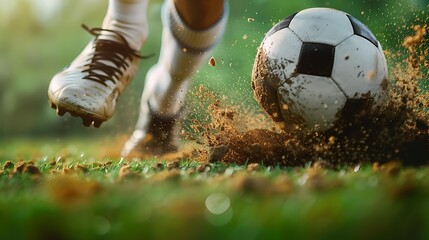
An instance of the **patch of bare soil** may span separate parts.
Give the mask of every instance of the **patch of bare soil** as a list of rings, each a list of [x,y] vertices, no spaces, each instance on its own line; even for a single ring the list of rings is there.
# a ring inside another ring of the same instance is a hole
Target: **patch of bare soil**
[[[390,74],[388,99],[378,112],[370,114],[355,116],[343,116],[342,120],[334,128],[324,132],[317,132],[302,134],[294,134],[283,131],[261,111],[257,113],[249,111],[245,107],[228,105],[219,97],[201,86],[196,89],[195,93],[199,100],[195,108],[208,109],[206,118],[195,118],[192,123],[192,131],[191,138],[196,139],[198,143],[204,146],[206,150],[200,152],[202,160],[212,162],[220,161],[228,163],[262,163],[266,165],[303,166],[310,162],[322,162],[331,166],[352,165],[364,162],[380,163],[391,162],[399,162],[404,165],[418,165],[427,164],[429,160],[429,129],[428,124],[429,92],[427,92],[429,77],[428,69],[429,65],[428,59],[429,49],[425,48],[429,45],[425,36],[428,26],[414,26],[415,34],[405,39],[403,44],[409,54],[400,61],[401,55],[393,55],[387,52],[388,59],[399,63],[391,68]]]
[[[58,176],[51,179],[48,183],[48,188],[53,198],[57,203],[66,205],[75,204],[86,204],[92,197],[101,192],[103,189],[102,185],[94,181],[84,180],[80,178],[71,176]]]

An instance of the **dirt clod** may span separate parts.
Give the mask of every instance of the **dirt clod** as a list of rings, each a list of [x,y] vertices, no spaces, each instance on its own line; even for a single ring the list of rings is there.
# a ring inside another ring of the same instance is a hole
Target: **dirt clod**
[[[197,167],[197,172],[201,173],[209,171],[211,169],[211,165],[206,163],[204,163],[200,165]]]
[[[88,166],[82,165],[78,165],[75,167],[78,171],[79,170],[83,173],[87,173],[89,169],[88,170]]]
[[[27,164],[26,162],[20,162],[16,164],[14,169],[14,173],[23,173],[24,169],[26,168]]]
[[[125,165],[121,167],[119,171],[119,182],[124,181],[132,179],[137,179],[141,177],[141,175],[134,171],[133,171],[129,165]]]
[[[180,169],[180,161],[178,160],[176,160],[167,164],[167,169],[169,170]]]
[[[399,174],[401,170],[402,164],[400,161],[392,161],[384,164],[374,163],[372,166],[373,171],[376,172],[380,172],[385,174],[388,176],[394,177],[398,175]]]
[[[222,161],[222,160],[228,152],[229,150],[229,146],[225,145],[220,145],[218,146],[210,147],[208,151],[208,157],[207,161],[210,163],[213,163]]]
[[[24,170],[23,173],[28,174],[34,176],[40,176],[41,174],[40,169],[33,165],[27,165]]]
[[[266,193],[268,192],[271,185],[270,181],[267,179],[262,177],[254,176],[238,175],[240,176],[236,176],[233,183],[234,183],[236,189],[242,192],[247,193]]]
[[[3,172],[9,171],[15,168],[13,167],[15,166],[14,163],[13,163],[10,161],[6,161],[3,166],[2,169]]]
[[[212,56],[209,60],[208,64],[213,67],[217,66],[216,65],[216,61],[214,57]]]
[[[170,181],[175,182],[173,181],[177,181],[181,179],[181,175],[179,171],[176,169],[172,169],[174,170],[167,171],[163,171],[151,177],[150,182],[155,183],[162,183]]]
[[[260,169],[260,165],[257,163],[252,163],[247,166],[247,171],[252,172],[258,171]]]
[[[161,162],[157,162],[154,167],[154,170],[158,170],[159,171],[164,169],[164,164]]]

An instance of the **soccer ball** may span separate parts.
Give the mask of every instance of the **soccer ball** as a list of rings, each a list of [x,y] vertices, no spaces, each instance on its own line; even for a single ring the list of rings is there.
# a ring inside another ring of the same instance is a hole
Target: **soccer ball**
[[[317,131],[324,131],[333,127],[340,120],[351,119],[374,112],[381,104],[386,95],[388,80],[388,73],[386,60],[381,45],[372,32],[361,22],[349,14],[338,10],[326,8],[310,8],[291,15],[278,23],[268,31],[259,48],[252,71],[252,86],[256,99],[268,115],[285,130],[290,131],[304,130]]]

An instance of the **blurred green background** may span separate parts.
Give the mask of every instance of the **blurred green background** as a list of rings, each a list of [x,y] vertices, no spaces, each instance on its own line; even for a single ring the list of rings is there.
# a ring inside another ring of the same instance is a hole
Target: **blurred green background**
[[[81,118],[73,118],[69,116],[57,117],[54,110],[50,109],[47,98],[47,90],[50,79],[58,71],[71,62],[92,37],[80,27],[82,22],[92,27],[99,27],[107,8],[107,0],[0,0],[0,139],[31,137],[54,137],[58,139],[74,136],[114,136],[131,133],[136,121],[140,96],[143,88],[146,71],[157,61],[157,56],[141,62],[140,70],[136,78],[120,98],[115,116],[99,129],[81,127]],[[238,1],[231,0],[229,24],[225,37],[213,54],[218,63],[216,67],[211,67],[206,64],[193,79],[193,86],[204,84],[210,89],[235,101],[257,108],[250,85],[250,76],[256,50],[265,33],[279,20],[301,9],[312,7],[332,7],[348,12],[361,20],[375,33],[385,50],[393,52],[400,50],[403,38],[412,31],[408,28],[413,24],[426,22],[428,0],[357,0],[353,1],[337,0],[302,0],[298,1],[268,0]],[[149,39],[142,49],[142,54],[158,53],[160,47],[161,29],[160,16],[161,0],[151,0],[147,14],[149,19],[150,31]],[[247,21],[251,17],[255,21]]]

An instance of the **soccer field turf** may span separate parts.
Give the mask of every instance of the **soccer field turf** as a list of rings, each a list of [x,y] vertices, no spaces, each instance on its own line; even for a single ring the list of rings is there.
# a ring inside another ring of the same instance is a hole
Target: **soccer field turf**
[[[91,238],[116,239],[270,239],[303,238],[331,239],[335,238],[362,239],[427,239],[429,235],[429,208],[427,201],[429,194],[429,171],[427,167],[405,168],[393,162],[385,165],[367,164],[328,170],[323,164],[295,168],[252,164],[240,165],[219,163],[211,164],[194,161],[192,157],[166,160],[162,158],[136,159],[131,160],[101,156],[100,151],[109,148],[103,141],[64,140],[57,142],[46,140],[16,140],[0,143],[1,174],[0,179],[0,232],[2,239],[87,239]]]
[[[70,63],[91,37],[78,26],[83,23],[98,27],[105,12],[108,1],[71,0],[67,1],[30,1],[26,0],[0,1],[0,163],[0,240],[5,239],[429,239],[429,186],[428,75],[427,1],[390,0],[380,1],[307,0],[301,1],[261,0],[244,2],[230,1],[230,15],[227,32],[212,57],[218,64],[205,64],[194,80],[180,135],[190,135],[205,148],[226,146],[232,152],[220,162],[208,163],[208,155],[191,149],[195,146],[182,145],[181,154],[122,159],[117,155],[134,126],[145,75],[158,57],[143,60],[137,78],[118,103],[116,116],[99,130],[82,128],[80,119],[58,118],[47,103],[46,89],[54,73]],[[250,82],[252,67],[257,49],[268,30],[280,20],[297,11],[317,6],[341,9],[360,19],[372,30],[382,44],[388,61],[390,85],[389,102],[383,114],[355,125],[346,121],[346,132],[315,134],[309,138],[292,138],[287,134],[272,131],[272,125],[255,101]],[[151,34],[142,50],[142,54],[158,54],[162,29],[159,13],[162,1],[151,1],[148,13]],[[119,133],[127,136],[115,137]]]

